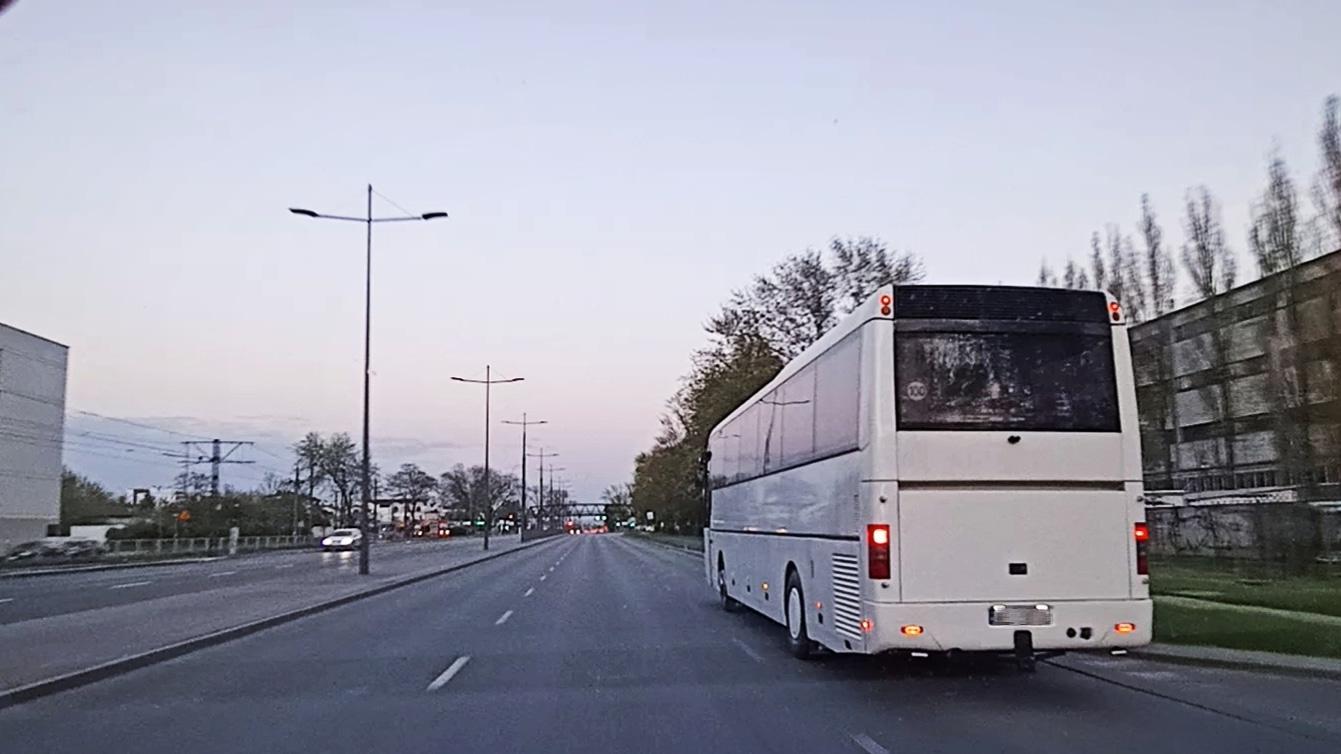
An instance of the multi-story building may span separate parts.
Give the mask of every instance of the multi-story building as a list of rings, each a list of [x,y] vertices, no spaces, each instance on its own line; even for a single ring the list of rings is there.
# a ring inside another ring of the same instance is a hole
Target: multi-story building
[[[59,522],[67,362],[68,350],[66,346],[0,323],[0,553],[20,542],[45,536],[49,526]]]
[[[1207,497],[1338,500],[1337,482],[1341,479],[1341,301],[1341,254],[1338,250],[1131,328],[1142,433],[1145,485],[1150,489],[1185,491],[1189,500]]]

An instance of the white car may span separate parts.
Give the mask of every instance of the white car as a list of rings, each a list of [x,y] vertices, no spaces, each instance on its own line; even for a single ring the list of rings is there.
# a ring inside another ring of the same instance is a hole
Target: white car
[[[362,541],[362,532],[358,529],[337,529],[321,540],[321,549],[326,551],[333,550],[358,549]]]

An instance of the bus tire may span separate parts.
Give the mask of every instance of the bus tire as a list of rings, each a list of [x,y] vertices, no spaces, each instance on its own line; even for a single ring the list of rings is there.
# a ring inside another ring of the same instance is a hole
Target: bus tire
[[[727,612],[734,612],[739,604],[736,600],[730,597],[727,590],[726,575],[724,563],[719,554],[717,577],[720,604],[723,610]]]
[[[791,654],[799,659],[810,659],[814,653],[814,644],[808,635],[805,616],[805,598],[800,580],[795,572],[790,572],[787,577],[785,593],[786,597],[784,605],[787,633],[788,647]]]

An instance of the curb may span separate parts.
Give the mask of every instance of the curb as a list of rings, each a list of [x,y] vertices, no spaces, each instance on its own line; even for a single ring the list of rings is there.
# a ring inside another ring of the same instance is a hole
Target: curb
[[[634,535],[635,541],[646,542],[662,548],[689,555],[697,558],[701,558],[703,554],[702,550],[680,546],[650,538],[642,537]]]
[[[198,558],[156,560],[141,562],[102,564],[64,568],[57,567],[33,569],[16,569],[12,571],[0,571],[0,579],[7,578],[19,578],[90,572],[159,566],[212,562],[228,558],[222,555]]]
[[[1186,645],[1151,644],[1145,647],[1129,650],[1129,656],[1168,663],[1248,671],[1271,672],[1296,676],[1341,680],[1341,660],[1308,656]]]
[[[0,691],[0,710],[66,690],[73,689],[220,644],[351,603],[466,568],[543,544],[551,540],[540,540],[508,550],[487,555],[479,559],[416,575],[322,602],[195,637],[144,652],[125,656],[80,670]]]

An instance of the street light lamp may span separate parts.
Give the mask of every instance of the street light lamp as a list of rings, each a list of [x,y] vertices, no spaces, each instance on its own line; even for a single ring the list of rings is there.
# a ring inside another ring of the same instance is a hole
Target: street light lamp
[[[485,527],[483,545],[483,550],[488,550],[490,532],[493,522],[492,488],[490,475],[489,458],[490,416],[490,389],[493,384],[513,383],[523,381],[522,377],[495,380],[491,378],[491,367],[486,364],[486,378],[482,380],[451,376],[451,380],[464,383],[481,384],[485,385],[485,417],[484,462],[485,511]]]
[[[364,223],[366,228],[365,299],[365,316],[363,384],[362,458],[361,481],[362,515],[360,526],[363,535],[360,542],[359,575],[369,575],[370,533],[370,490],[371,486],[370,435],[370,395],[371,299],[372,227],[374,223],[413,221],[424,221],[447,217],[447,212],[430,212],[419,215],[411,215],[375,218],[372,214],[373,188],[370,183],[367,187],[367,211],[364,217],[329,215],[302,208],[288,208],[291,213],[309,218],[348,221]]]
[[[527,419],[527,415],[524,411],[522,421],[501,420],[503,424],[518,425],[522,427],[522,450],[521,473],[521,509],[520,526],[521,536],[525,536],[527,516],[527,495],[526,476],[527,466],[526,462],[527,454],[527,426],[548,424],[548,420],[537,420],[531,421]]]

